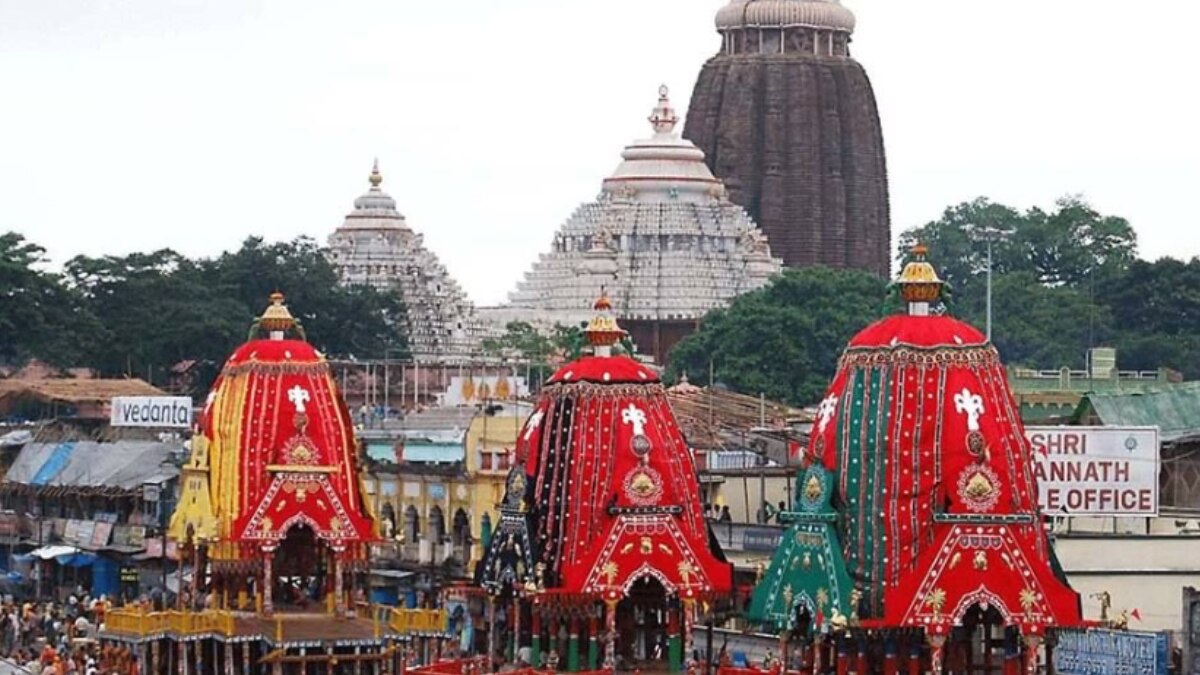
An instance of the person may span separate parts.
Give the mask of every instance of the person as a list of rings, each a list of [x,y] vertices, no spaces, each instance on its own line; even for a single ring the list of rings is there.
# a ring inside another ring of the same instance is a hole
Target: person
[[[721,513],[719,519],[720,522],[732,522],[732,517],[728,505],[726,505],[721,507]]]

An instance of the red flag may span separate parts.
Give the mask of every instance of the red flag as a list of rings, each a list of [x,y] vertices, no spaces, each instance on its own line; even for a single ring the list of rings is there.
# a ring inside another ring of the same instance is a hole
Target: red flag
[[[1135,608],[1130,612],[1130,616],[1140,622],[1142,619],[1139,609]]]
[[[795,440],[788,440],[788,446],[789,456],[793,458],[799,458],[802,450],[800,442]]]

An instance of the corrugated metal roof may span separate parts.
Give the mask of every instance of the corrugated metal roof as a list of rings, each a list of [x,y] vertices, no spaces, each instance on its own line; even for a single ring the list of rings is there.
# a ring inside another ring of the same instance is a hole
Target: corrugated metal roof
[[[4,482],[41,486],[108,487],[128,490],[137,488],[143,483],[164,473],[163,462],[182,449],[180,445],[149,441],[122,441],[111,443],[80,441],[65,443],[33,443],[25,446],[9,469]]]
[[[1092,393],[1087,395],[1081,403],[1075,417],[1081,417],[1092,411],[1103,424],[1115,426],[1157,426],[1160,430],[1160,439],[1164,442],[1176,441],[1186,437],[1200,435],[1200,382],[1191,382],[1134,392],[1118,393]]]

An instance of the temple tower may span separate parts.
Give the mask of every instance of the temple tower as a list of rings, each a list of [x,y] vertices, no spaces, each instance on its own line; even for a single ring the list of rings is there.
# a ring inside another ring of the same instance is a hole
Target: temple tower
[[[424,247],[422,235],[414,232],[397,209],[395,200],[381,189],[383,178],[376,162],[369,177],[370,189],[354,201],[354,209],[329,239],[332,261],[344,285],[364,285],[399,293],[405,305],[409,347],[415,360],[420,363],[462,363],[479,356],[482,329],[472,304],[435,254]]]
[[[788,266],[824,265],[865,269],[885,277],[890,271],[890,222],[886,163],[879,115],[874,94],[864,68],[849,55],[855,16],[837,0],[732,0],[716,14],[716,27],[722,38],[721,50],[703,66],[693,93],[683,134],[704,151],[714,174],[726,183],[731,200],[746,208],[765,233],[773,251]]]
[[[549,252],[541,255],[510,297],[511,305],[495,315],[495,321],[532,320],[545,324],[578,325],[589,320],[595,289],[606,287],[616,313],[642,353],[663,361],[672,346],[694,330],[707,311],[726,306],[734,297],[766,285],[782,268],[782,261],[772,255],[770,247],[745,210],[728,200],[724,187],[704,163],[704,153],[676,132],[678,118],[664,85],[648,120],[652,134],[625,147],[615,171],[603,181],[599,198],[580,206],[555,235]]]

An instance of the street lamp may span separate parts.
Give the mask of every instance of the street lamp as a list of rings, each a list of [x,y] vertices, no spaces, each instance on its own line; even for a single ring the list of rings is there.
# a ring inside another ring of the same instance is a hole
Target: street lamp
[[[167,579],[168,575],[166,549],[167,545],[167,531],[164,514],[161,491],[161,484],[154,482],[144,482],[142,486],[142,497],[144,502],[151,503],[155,505],[155,520],[158,527],[161,540],[162,585],[165,603],[165,595],[167,591]]]
[[[992,255],[993,243],[1006,237],[1008,233],[1003,230],[989,226],[978,228],[972,228],[978,238],[986,242],[987,265],[986,270],[986,336],[988,343],[992,342],[992,283],[993,261]]]

